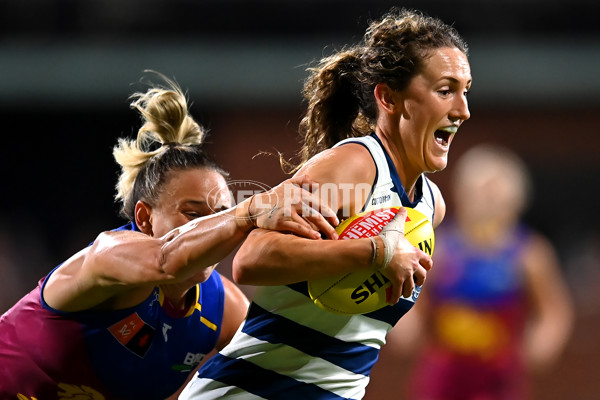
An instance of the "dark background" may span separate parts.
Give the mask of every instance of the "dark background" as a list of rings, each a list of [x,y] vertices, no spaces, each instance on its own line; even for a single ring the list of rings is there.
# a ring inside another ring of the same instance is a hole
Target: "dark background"
[[[578,0],[390,1],[292,0],[283,1],[201,0],[68,0],[4,0],[0,2],[0,165],[3,181],[0,191],[0,307],[4,310],[32,286],[39,277],[93,239],[98,232],[121,224],[113,198],[118,169],[110,153],[118,137],[136,134],[140,118],[129,108],[128,95],[142,87],[138,84],[144,69],[154,69],[176,79],[189,94],[193,116],[210,130],[207,147],[235,179],[253,179],[273,186],[285,177],[274,157],[252,157],[262,150],[278,150],[291,157],[297,148],[296,128],[303,108],[300,93],[307,64],[343,45],[359,41],[369,20],[377,18],[392,5],[414,7],[454,25],[470,44],[473,87],[470,102],[472,118],[461,129],[454,142],[448,170],[430,176],[445,190],[452,163],[465,149],[481,141],[509,145],[528,163],[534,179],[535,199],[525,219],[556,244],[563,270],[578,307],[575,331],[561,364],[537,381],[538,399],[595,399],[599,397],[600,344],[597,340],[600,298],[600,254],[599,213],[596,197],[600,164],[600,31],[596,1]],[[389,361],[376,369],[369,396],[382,400],[394,392],[381,371],[402,371],[402,366],[390,367]],[[227,259],[221,267],[226,274],[229,267]]]

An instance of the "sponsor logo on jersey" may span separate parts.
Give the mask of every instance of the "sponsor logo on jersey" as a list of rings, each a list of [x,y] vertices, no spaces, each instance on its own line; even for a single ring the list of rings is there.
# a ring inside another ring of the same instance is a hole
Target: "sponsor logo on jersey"
[[[188,372],[194,369],[201,361],[204,358],[205,354],[201,353],[192,353],[188,352],[185,357],[182,364],[176,364],[171,367],[172,370],[184,372]]]
[[[151,345],[155,330],[154,328],[144,322],[136,312],[127,317],[108,328],[111,333],[115,338],[119,342],[129,350],[140,357],[144,357]]]
[[[391,199],[391,195],[389,194],[385,195],[384,195],[372,198],[371,203],[371,205],[375,206],[384,204],[390,201]]]

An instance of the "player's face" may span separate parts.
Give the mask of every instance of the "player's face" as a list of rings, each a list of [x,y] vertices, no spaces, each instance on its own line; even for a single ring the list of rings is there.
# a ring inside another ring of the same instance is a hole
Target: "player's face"
[[[208,168],[172,171],[168,176],[158,200],[157,204],[152,210],[150,218],[154,236],[159,237],[176,228],[196,218],[209,215],[232,206],[232,202],[225,179],[220,173]]]
[[[438,171],[446,168],[449,148],[458,127],[470,117],[466,95],[471,85],[471,77],[470,68],[466,55],[457,48],[440,48],[432,51],[425,61],[421,72],[413,78],[406,89],[400,92],[403,100],[403,106],[399,129],[405,153],[406,168],[413,168],[415,173]]]
[[[456,212],[459,218],[465,222],[485,223],[491,221],[510,223],[518,218],[524,199],[522,180],[519,170],[514,165],[492,158],[484,154],[470,160],[468,167],[463,168],[456,176],[454,191]]]

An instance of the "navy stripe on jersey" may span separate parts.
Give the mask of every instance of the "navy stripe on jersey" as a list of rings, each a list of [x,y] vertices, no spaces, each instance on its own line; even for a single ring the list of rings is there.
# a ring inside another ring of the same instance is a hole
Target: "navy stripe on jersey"
[[[300,282],[292,284],[286,285],[287,287],[296,291],[310,298],[310,297],[308,289],[308,282],[306,281],[302,281],[304,282]]]
[[[331,400],[338,400],[343,398],[313,384],[301,382],[273,371],[262,368],[250,362],[241,359],[229,358],[219,353],[211,358],[211,365],[207,368],[202,367],[198,373],[200,377],[211,379],[233,386],[238,387],[246,391],[271,400],[281,399],[290,400],[304,400],[308,399]]]
[[[432,206],[433,213],[432,214],[432,224],[435,219],[435,197],[429,181],[428,179],[424,179],[424,183],[425,182],[430,193],[430,197],[432,202],[431,206]]]
[[[378,357],[378,349],[356,343],[349,343],[299,324],[289,319],[268,312],[256,304],[252,302],[248,315],[247,320],[243,327],[242,332],[261,340],[271,343],[284,343],[314,357],[319,357],[356,374],[368,375]]]
[[[400,179],[396,169],[391,159],[382,143],[375,133],[370,136],[376,139],[382,150],[385,155],[388,165],[389,172],[391,177],[394,184],[394,188],[393,190],[397,192],[400,198],[403,205],[408,207],[415,208],[422,199],[423,196],[421,180],[423,179],[423,174],[419,177],[415,186],[415,200],[411,202]]]
[[[388,323],[393,326],[398,322],[398,320],[410,310],[414,304],[413,302],[404,299],[400,299],[398,303],[393,306],[387,306],[375,311],[370,313],[364,314],[364,316]]]

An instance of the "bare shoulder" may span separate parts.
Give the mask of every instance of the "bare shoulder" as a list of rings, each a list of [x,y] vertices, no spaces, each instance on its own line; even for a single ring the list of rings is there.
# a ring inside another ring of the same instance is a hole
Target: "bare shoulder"
[[[432,181],[429,178],[428,181],[432,191],[435,204],[435,211],[433,224],[435,229],[440,225],[444,218],[446,213],[446,204],[442,194],[438,186]]]
[[[226,303],[229,301],[231,303],[237,308],[244,309],[244,314],[250,302],[247,297],[239,287],[233,282],[225,276],[221,275],[222,282],[224,287]]]
[[[523,260],[527,271],[531,274],[535,275],[547,273],[550,269],[557,269],[559,263],[557,253],[553,245],[548,238],[537,232],[533,231],[527,237],[525,245],[522,254]]]
[[[237,285],[227,278],[221,275],[224,288],[225,299],[223,320],[220,335],[216,347],[219,350],[231,341],[235,333],[246,317],[249,305],[249,300]]]
[[[160,273],[156,267],[161,242],[139,232],[127,231],[111,231],[100,233],[92,244],[68,259],[51,275],[46,284],[43,295],[46,301],[51,307],[64,311],[78,311],[95,307],[111,298],[129,290],[134,287],[140,288]]]
[[[311,159],[300,169],[299,174],[306,173],[317,182],[341,182],[354,183],[367,182],[372,183],[376,173],[376,168],[373,160],[368,150],[363,146],[357,143],[349,143],[342,146],[328,149],[315,156]]]
[[[326,150],[311,159],[298,171],[298,175],[307,175],[311,181],[320,184],[321,198],[327,198],[332,209],[337,211],[344,210],[344,217],[351,215],[361,208],[367,198],[376,176],[377,170],[374,162],[368,150],[362,145],[355,143],[350,143]]]

